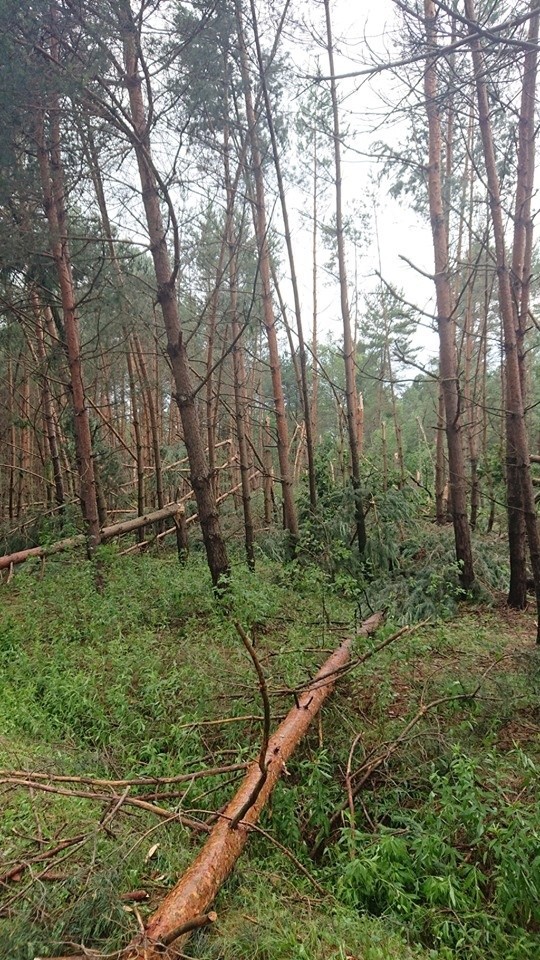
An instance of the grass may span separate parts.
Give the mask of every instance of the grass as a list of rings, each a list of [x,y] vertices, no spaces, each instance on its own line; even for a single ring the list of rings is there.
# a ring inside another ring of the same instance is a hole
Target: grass
[[[540,663],[530,619],[498,609],[461,607],[459,618],[411,633],[346,677],[293,758],[264,815],[262,826],[297,857],[329,892],[323,900],[285,856],[264,837],[255,837],[218,898],[216,927],[191,939],[188,952],[202,960],[299,960],[404,960],[411,957],[533,960],[539,953],[540,823],[534,788],[539,763]],[[98,578],[92,563],[64,556],[49,562],[41,579],[38,566],[23,567],[4,591],[0,619],[0,764],[3,768],[105,777],[172,776],[256,756],[261,734],[260,720],[207,724],[209,720],[262,715],[253,668],[234,630],[235,618],[252,631],[271,691],[303,682],[354,625],[358,599],[312,567],[261,560],[255,578],[238,564],[228,600],[216,602],[202,559],[195,556],[183,570],[170,555],[120,558],[112,547],[100,549]],[[146,917],[189,862],[200,840],[186,828],[124,805],[104,831],[100,823],[110,804],[2,786],[1,873],[69,837],[85,834],[85,842],[52,861],[32,866],[2,888],[0,958],[13,960],[67,953],[72,942],[112,952],[137,931],[137,914],[120,896],[143,887],[150,899],[136,907]],[[471,691],[481,678],[483,686],[477,699],[449,701],[421,719],[408,740],[373,774],[356,802],[354,832],[346,816],[340,830],[329,838],[322,862],[313,864],[307,851],[316,839],[327,834],[332,814],[343,798],[343,780],[351,742],[361,732],[356,761],[396,738],[421,702]],[[186,813],[219,808],[234,791],[233,775],[194,781],[183,796],[172,788],[159,804]],[[289,709],[292,698],[272,697],[275,717]]]

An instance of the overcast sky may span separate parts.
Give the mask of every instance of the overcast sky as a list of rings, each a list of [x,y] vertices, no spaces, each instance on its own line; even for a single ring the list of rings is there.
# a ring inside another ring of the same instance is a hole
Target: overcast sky
[[[404,256],[429,274],[433,268],[433,254],[429,225],[412,211],[405,199],[398,202],[388,195],[388,184],[377,185],[379,168],[371,156],[374,141],[382,140],[396,146],[406,141],[408,125],[400,109],[404,91],[395,76],[387,71],[373,78],[340,80],[338,86],[341,108],[341,130],[347,130],[351,149],[343,149],[343,185],[346,215],[355,204],[376,211],[367,230],[370,240],[358,260],[358,290],[373,290],[378,282],[375,272],[379,267],[379,250],[382,275],[391,285],[402,289],[406,298],[428,312],[433,310],[433,284],[399,258]],[[396,40],[399,28],[392,0],[367,0],[363,3],[352,3],[348,0],[333,0],[332,5],[336,74],[362,69],[375,61],[386,62],[396,57]],[[338,337],[340,332],[339,309],[335,288],[324,286],[320,292],[320,329],[334,333]],[[303,296],[308,314],[311,308],[309,244],[301,238],[301,231],[298,227],[297,247],[304,284]],[[306,17],[314,33],[322,30],[322,2],[312,0],[306,4]],[[419,330],[417,341],[428,355],[437,349],[436,336],[424,327]],[[305,50],[291,44],[290,50],[299,73],[307,67]],[[322,74],[329,72],[325,50],[318,52]],[[307,60],[312,66],[316,48],[315,42]],[[354,276],[349,276],[349,284],[354,298]],[[379,242],[375,242],[375,216]]]

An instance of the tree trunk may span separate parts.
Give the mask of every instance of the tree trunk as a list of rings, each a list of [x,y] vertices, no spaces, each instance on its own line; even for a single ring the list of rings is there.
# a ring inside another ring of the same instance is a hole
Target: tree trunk
[[[13,371],[13,365],[11,356],[8,361],[8,412],[9,434],[9,469],[8,492],[8,517],[11,522],[15,519],[15,475],[16,453],[16,434],[15,421],[14,398],[15,379]]]
[[[436,49],[436,5],[434,0],[424,0],[424,5],[428,53],[424,77],[424,86],[428,124],[429,147],[428,188],[435,266],[435,282],[438,318],[440,373],[445,412],[448,453],[449,485],[456,554],[460,569],[460,580],[463,587],[468,590],[474,581],[474,574],[470,530],[468,523],[465,466],[461,429],[461,416],[455,336],[454,307],[450,282],[448,237],[443,200],[441,165],[441,127],[439,118]]]
[[[315,512],[317,500],[315,477],[314,452],[312,429],[312,421],[309,397],[307,353],[304,339],[300,300],[285,191],[271,105],[266,81],[265,68],[260,43],[256,10],[254,0],[250,0],[252,23],[256,46],[260,77],[268,128],[270,135],[284,227],[284,234],[290,268],[299,348],[301,383],[301,394],[303,407],[308,468],[308,482],[311,510]]]
[[[528,317],[532,246],[531,200],[534,180],[535,140],[535,92],[536,88],[538,27],[539,23],[538,0],[533,0],[530,6],[531,12],[536,11],[529,21],[528,42],[535,46],[525,51],[521,102],[519,120],[518,150],[511,279],[513,297],[514,325],[517,332],[517,344],[522,403],[525,410],[527,385],[525,337]],[[512,489],[512,495],[507,498],[510,562],[510,580],[508,598],[508,605],[515,609],[524,609],[527,603],[526,538],[524,507],[517,467],[514,465],[511,446],[507,444],[508,490]]]
[[[165,185],[158,179],[151,155],[149,128],[144,105],[139,67],[140,54],[136,27],[129,3],[122,0],[119,8],[124,48],[124,60],[131,115],[134,131],[133,143],[141,181],[143,200],[157,285],[157,297],[162,311],[167,337],[167,350],[171,363],[175,384],[175,399],[179,407],[190,468],[190,477],[196,500],[212,580],[215,586],[228,579],[229,563],[225,543],[221,532],[212,483],[199,426],[195,396],[192,384],[186,347],[181,328],[177,302],[176,279],[178,267],[178,233],[171,204],[168,209],[174,222],[175,264],[171,267],[160,205],[159,188],[166,194]]]
[[[256,196],[254,212],[254,223],[259,259],[259,267],[262,291],[263,319],[268,341],[269,359],[274,401],[277,432],[277,444],[284,509],[284,522],[294,544],[298,538],[299,532],[296,510],[293,495],[291,475],[288,454],[289,445],[287,419],[281,374],[281,370],[272,297],[270,258],[267,231],[265,193],[261,153],[257,131],[257,120],[253,103],[243,25],[242,0],[235,0],[235,7],[243,90],[251,149],[252,166]]]
[[[164,504],[163,478],[161,458],[161,449],[159,439],[159,428],[154,396],[148,375],[148,371],[141,343],[138,334],[133,332],[132,341],[134,345],[142,383],[144,388],[146,399],[153,454],[156,484],[157,504],[159,510]]]
[[[22,373],[22,379],[19,394],[20,398],[19,417],[19,442],[18,447],[19,463],[16,510],[16,518],[20,518],[24,507],[32,500],[31,477],[30,439],[30,383],[24,358],[21,353],[20,362]]]
[[[218,495],[215,451],[216,443],[216,418],[215,413],[217,405],[214,398],[214,380],[213,376],[214,358],[214,349],[216,333],[218,304],[225,259],[226,246],[227,242],[224,235],[220,247],[220,252],[216,269],[214,286],[210,297],[206,363],[206,419],[209,472],[214,483],[214,495]]]
[[[120,289],[124,287],[124,275],[116,252],[99,162],[99,158],[91,126],[89,123],[86,128],[80,127],[81,136],[90,168],[91,177],[93,182],[101,218],[103,230],[108,244],[110,257],[115,269]],[[135,364],[132,344],[127,325],[125,322],[122,328],[125,344],[125,352],[130,394],[131,416],[135,446],[137,496],[137,505],[138,515],[142,516],[145,508],[144,491],[144,458],[135,375]],[[138,533],[140,540],[144,539],[144,527]],[[161,459],[158,466],[161,472]],[[163,506],[163,502],[159,503],[158,498],[158,506]]]
[[[138,517],[126,520],[116,524],[105,527],[100,531],[100,540],[105,541],[139,530],[143,525],[157,524],[166,519],[176,516],[179,509],[179,504],[170,504],[160,510]],[[8,568],[12,565],[17,565],[29,559],[47,557],[85,543],[86,538],[83,534],[67,538],[49,546],[30,548],[7,555],[0,556],[0,570]]]
[[[230,178],[229,131],[226,125],[224,137],[224,165],[227,200],[226,223],[226,237],[228,249],[231,332],[233,347],[233,377],[235,408],[235,423],[238,442],[241,482],[245,548],[248,567],[253,570],[255,566],[254,533],[251,504],[250,476],[251,472],[246,432],[247,407],[246,386],[247,380],[241,338],[241,331],[238,319],[238,251],[234,233],[234,204],[235,190]]]
[[[523,509],[538,611],[537,639],[540,643],[540,540],[530,465],[529,446],[525,420],[520,371],[518,339],[516,333],[511,279],[505,247],[503,215],[485,72],[485,61],[477,34],[471,33],[470,41],[476,86],[480,126],[488,188],[496,255],[500,310],[504,334],[504,348],[506,368],[506,427],[507,449],[507,487],[509,544],[512,558],[513,542],[518,532],[512,519],[521,505]],[[473,0],[465,0],[466,14],[473,30],[477,22]],[[520,585],[516,585],[516,593],[521,591]]]
[[[56,430],[52,398],[49,381],[47,365],[47,354],[45,343],[42,309],[37,292],[33,286],[30,293],[35,323],[35,332],[37,348],[37,356],[40,366],[42,385],[42,403],[44,423],[52,466],[55,489],[55,497],[57,505],[62,508],[66,500],[59,450],[58,438]]]
[[[336,83],[334,79],[335,73],[330,7],[330,0],[324,0],[326,20],[327,46],[331,79],[330,86],[332,103],[336,201],[336,235],[339,275],[341,307],[344,335],[344,356],[346,387],[346,400],[348,433],[351,463],[351,479],[354,497],[357,542],[360,555],[365,552],[367,541],[362,495],[358,443],[358,400],[356,382],[355,352],[352,334],[347,282],[342,205],[341,140]]]
[[[314,123],[313,134],[313,221],[312,244],[312,345],[312,388],[311,405],[312,431],[315,444],[318,432],[318,388],[319,384],[318,355],[318,273],[317,250],[318,226],[317,220],[318,214],[318,130]]]
[[[70,374],[70,386],[74,417],[74,427],[82,509],[88,532],[90,551],[99,543],[100,535],[89,416],[86,401],[81,359],[79,326],[68,242],[64,182],[61,155],[60,128],[60,111],[58,99],[55,95],[50,112],[51,144],[50,150],[51,158],[50,163],[45,138],[45,119],[43,110],[38,111],[36,127],[37,151],[46,218],[48,222],[51,250],[57,273],[61,296],[66,350]],[[53,39],[51,43],[51,55],[54,61],[58,58],[57,42]]]
[[[212,903],[219,889],[231,872],[249,838],[250,826],[255,825],[287,762],[333,688],[338,677],[350,659],[351,639],[345,641],[324,664],[269,741],[262,763],[266,775],[263,776],[259,759],[251,765],[241,786],[227,807],[195,860],[146,925],[145,931],[125,953],[125,960],[167,960],[176,955],[187,938],[181,934],[174,937],[175,931],[204,914]],[[377,628],[381,620],[381,614],[376,614],[362,625],[360,635],[365,637]],[[160,944],[175,943],[168,952]],[[235,826],[237,815],[245,810],[239,823]]]
[[[139,516],[143,515],[145,507],[144,488],[144,466],[142,442],[139,415],[138,401],[136,389],[134,361],[132,353],[131,344],[126,327],[124,330],[126,359],[128,374],[131,408],[131,419],[134,433],[136,457],[137,491],[137,511]],[[143,532],[141,529],[139,537],[143,537]]]

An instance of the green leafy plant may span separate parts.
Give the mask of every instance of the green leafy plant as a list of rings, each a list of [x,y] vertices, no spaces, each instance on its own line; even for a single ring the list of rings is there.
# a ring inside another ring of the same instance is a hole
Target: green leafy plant
[[[397,795],[385,797],[384,825],[376,835],[343,831],[341,842],[333,854],[338,871],[338,892],[345,902],[371,914],[402,920],[425,943],[450,951],[447,956],[469,958],[510,956],[533,960],[538,951],[537,929],[540,917],[540,814],[536,805],[516,804],[506,800],[494,775],[497,760],[490,754],[481,762],[455,748],[450,759],[433,766],[429,781],[429,792],[405,808]]]

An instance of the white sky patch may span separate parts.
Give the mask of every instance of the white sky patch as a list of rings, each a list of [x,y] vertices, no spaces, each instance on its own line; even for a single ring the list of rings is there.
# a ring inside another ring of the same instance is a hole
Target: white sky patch
[[[339,80],[340,120],[343,141],[342,158],[344,213],[345,217],[357,208],[370,212],[376,208],[376,226],[372,216],[365,232],[367,238],[358,253],[349,242],[348,247],[350,301],[352,308],[358,296],[360,307],[359,325],[361,333],[361,303],[363,294],[375,291],[380,283],[377,275],[379,268],[385,281],[403,294],[405,300],[431,315],[434,310],[434,286],[431,280],[405,262],[403,256],[427,275],[433,271],[433,250],[429,223],[413,211],[405,198],[396,201],[388,192],[389,181],[377,183],[380,166],[373,156],[373,143],[379,139],[396,148],[407,140],[409,126],[403,110],[405,89],[389,70],[372,76]],[[397,25],[393,0],[378,0],[360,4],[344,0],[334,0],[331,5],[335,53],[335,68],[338,75],[369,68],[375,62],[386,63],[399,56],[395,44]],[[312,258],[310,233],[300,217],[300,209],[306,214],[306,197],[295,196],[293,191],[288,200],[296,211],[294,233],[297,272],[301,280],[301,293],[305,317],[312,317]],[[330,333],[339,339],[341,319],[337,284],[324,280],[321,270],[318,298],[320,336]],[[327,52],[313,40],[311,49],[306,48],[304,31],[298,39],[288,38],[287,48],[300,77],[313,75],[317,61],[323,77],[328,73]],[[437,334],[429,328],[429,319],[424,317],[413,344],[421,349],[423,362],[437,352]],[[312,0],[306,4],[305,15],[313,36],[324,42],[323,3]],[[331,212],[334,197],[332,189],[324,207]],[[321,268],[328,256],[318,251]]]

